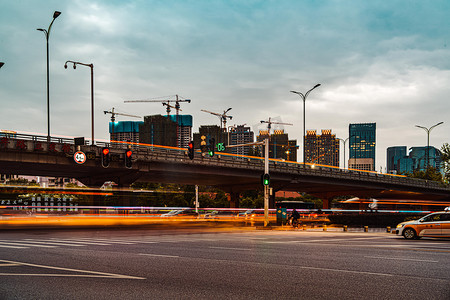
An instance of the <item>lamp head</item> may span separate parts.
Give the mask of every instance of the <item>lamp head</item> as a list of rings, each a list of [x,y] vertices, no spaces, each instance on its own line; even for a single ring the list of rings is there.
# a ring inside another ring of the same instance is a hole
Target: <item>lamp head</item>
[[[56,11],[55,11],[53,15],[53,19],[56,19],[61,13],[62,12]]]
[[[313,87],[316,88],[318,87],[321,86],[321,84],[317,84]]]
[[[4,62],[0,62],[0,69],[4,64]]]
[[[74,62],[73,66],[73,69],[76,69],[76,64]]]
[[[67,64],[66,65],[65,63],[64,68],[67,69]]]
[[[41,28],[37,28],[36,30],[40,31],[45,32],[45,30]]]

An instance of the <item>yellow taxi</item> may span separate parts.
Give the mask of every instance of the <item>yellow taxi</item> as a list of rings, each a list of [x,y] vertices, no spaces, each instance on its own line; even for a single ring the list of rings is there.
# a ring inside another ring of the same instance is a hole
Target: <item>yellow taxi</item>
[[[425,216],[420,219],[412,221],[404,222],[397,225],[396,232],[397,235],[400,235],[407,239],[419,239],[422,237],[450,237],[450,212],[449,208],[446,208],[446,211],[433,213]]]

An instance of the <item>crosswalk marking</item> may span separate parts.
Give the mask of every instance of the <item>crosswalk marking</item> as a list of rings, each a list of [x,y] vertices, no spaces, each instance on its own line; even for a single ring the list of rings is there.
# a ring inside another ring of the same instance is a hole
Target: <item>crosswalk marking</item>
[[[81,247],[85,246],[86,245],[74,244],[61,242],[57,242],[45,240],[27,239],[23,240],[26,241],[28,243],[40,243],[52,245],[62,245],[66,246]]]
[[[158,242],[154,241],[142,240],[138,240],[134,237],[129,240],[126,238],[121,239],[93,238],[50,238],[42,239],[30,238],[26,238],[19,240],[0,240],[0,248],[21,249],[25,249],[33,247],[49,248],[66,247],[83,247],[91,245],[100,246],[110,246],[116,244],[128,245],[141,244],[153,244]]]
[[[97,240],[106,242],[111,243],[118,243],[128,244],[145,243],[160,243],[156,241],[134,240],[130,240],[114,239],[113,240],[98,238],[83,238],[80,240],[93,240],[97,241]]]
[[[130,244],[134,244],[137,242],[125,241],[115,240],[101,239],[83,238],[79,238],[81,239],[76,239],[76,241],[98,241],[107,243],[112,244],[127,244],[132,245]],[[70,241],[72,241],[71,239]]]
[[[75,239],[52,239],[52,241],[66,242],[69,243],[80,244],[95,245],[108,246],[111,244],[100,242],[95,243],[97,242],[82,241]]]

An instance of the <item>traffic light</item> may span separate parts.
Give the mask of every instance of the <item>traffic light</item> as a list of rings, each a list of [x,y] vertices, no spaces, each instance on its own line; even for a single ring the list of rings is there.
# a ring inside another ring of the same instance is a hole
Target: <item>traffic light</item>
[[[190,143],[189,141],[188,148],[188,155],[191,160],[194,159],[194,144],[192,140]]]
[[[265,186],[271,185],[270,184],[270,175],[268,173],[264,173],[266,174],[261,175],[262,180],[262,184]]]
[[[200,149],[202,153],[206,151],[207,147],[206,142],[206,136],[202,135],[201,138]]]
[[[101,157],[102,166],[105,168],[107,168],[109,166],[110,162],[110,152],[109,148],[102,148]]]
[[[132,152],[131,150],[127,150],[125,153],[125,166],[128,168],[132,168]]]
[[[210,157],[213,157],[214,156],[215,146],[215,138],[211,138],[210,140],[209,138],[209,146],[208,153]]]

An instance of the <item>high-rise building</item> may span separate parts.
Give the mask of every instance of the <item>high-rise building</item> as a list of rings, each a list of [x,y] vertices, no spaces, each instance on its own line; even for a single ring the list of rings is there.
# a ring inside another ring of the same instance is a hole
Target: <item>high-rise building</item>
[[[171,115],[169,116],[172,121],[177,122],[177,118],[178,120],[178,135],[177,146],[181,148],[187,148],[192,136],[192,131],[193,117],[190,115]]]
[[[229,142],[227,143],[230,145],[238,145],[242,144],[253,143],[254,141],[254,135],[253,131],[251,131],[250,127],[246,127],[242,125],[239,126],[233,127],[232,127],[230,131],[228,133]],[[231,153],[241,155],[248,155],[249,152],[251,148],[250,146],[244,146],[242,147],[235,147],[231,148]]]
[[[376,123],[359,123],[357,124],[350,124],[349,127],[349,144],[350,152],[348,164],[349,168],[354,169],[375,171],[375,160],[376,138]]]
[[[186,148],[191,139],[192,129],[192,115],[171,115],[169,116],[155,115],[145,116],[143,121],[128,121],[110,122],[109,124],[110,140],[138,143]],[[178,127],[177,124],[177,118],[178,120]]]
[[[339,139],[336,138],[335,134],[331,134],[331,130],[322,130],[321,135],[317,135],[315,130],[308,130],[305,139],[305,163],[315,163],[324,165],[335,166],[339,167],[339,158],[340,148]]]
[[[139,126],[145,123],[142,121],[119,121],[115,122],[110,122],[109,125],[110,141],[122,141],[135,143],[139,143]]]
[[[257,142],[262,141],[267,138],[269,138],[269,157],[272,158],[284,159],[288,161],[297,161],[297,151],[298,147],[297,144],[297,140],[289,140],[288,134],[283,132],[285,130],[274,130],[273,134],[269,134],[268,130],[260,130],[259,135],[257,138]],[[264,156],[264,147],[262,150]]]
[[[211,139],[214,139],[216,144],[218,143],[222,143],[227,146],[228,140],[228,134],[222,130],[223,129],[216,125],[202,125],[199,129],[199,133],[194,133],[193,136],[194,145],[195,149],[200,149],[201,143],[201,137],[204,136],[205,138],[205,142],[208,144]]]
[[[405,146],[394,146],[392,147],[388,147],[387,150],[387,154],[386,158],[387,162],[386,163],[387,169],[387,173],[396,174],[398,173],[399,167],[399,160],[406,157],[407,155],[407,147]]]
[[[441,162],[442,164],[441,156],[441,152],[437,148],[430,146],[429,149],[429,164],[427,164],[427,146],[423,147],[411,147],[408,155],[406,155],[406,150],[404,156],[397,159],[395,171],[400,174],[411,173],[415,171],[426,171],[427,166],[436,168],[437,172],[441,172]]]

